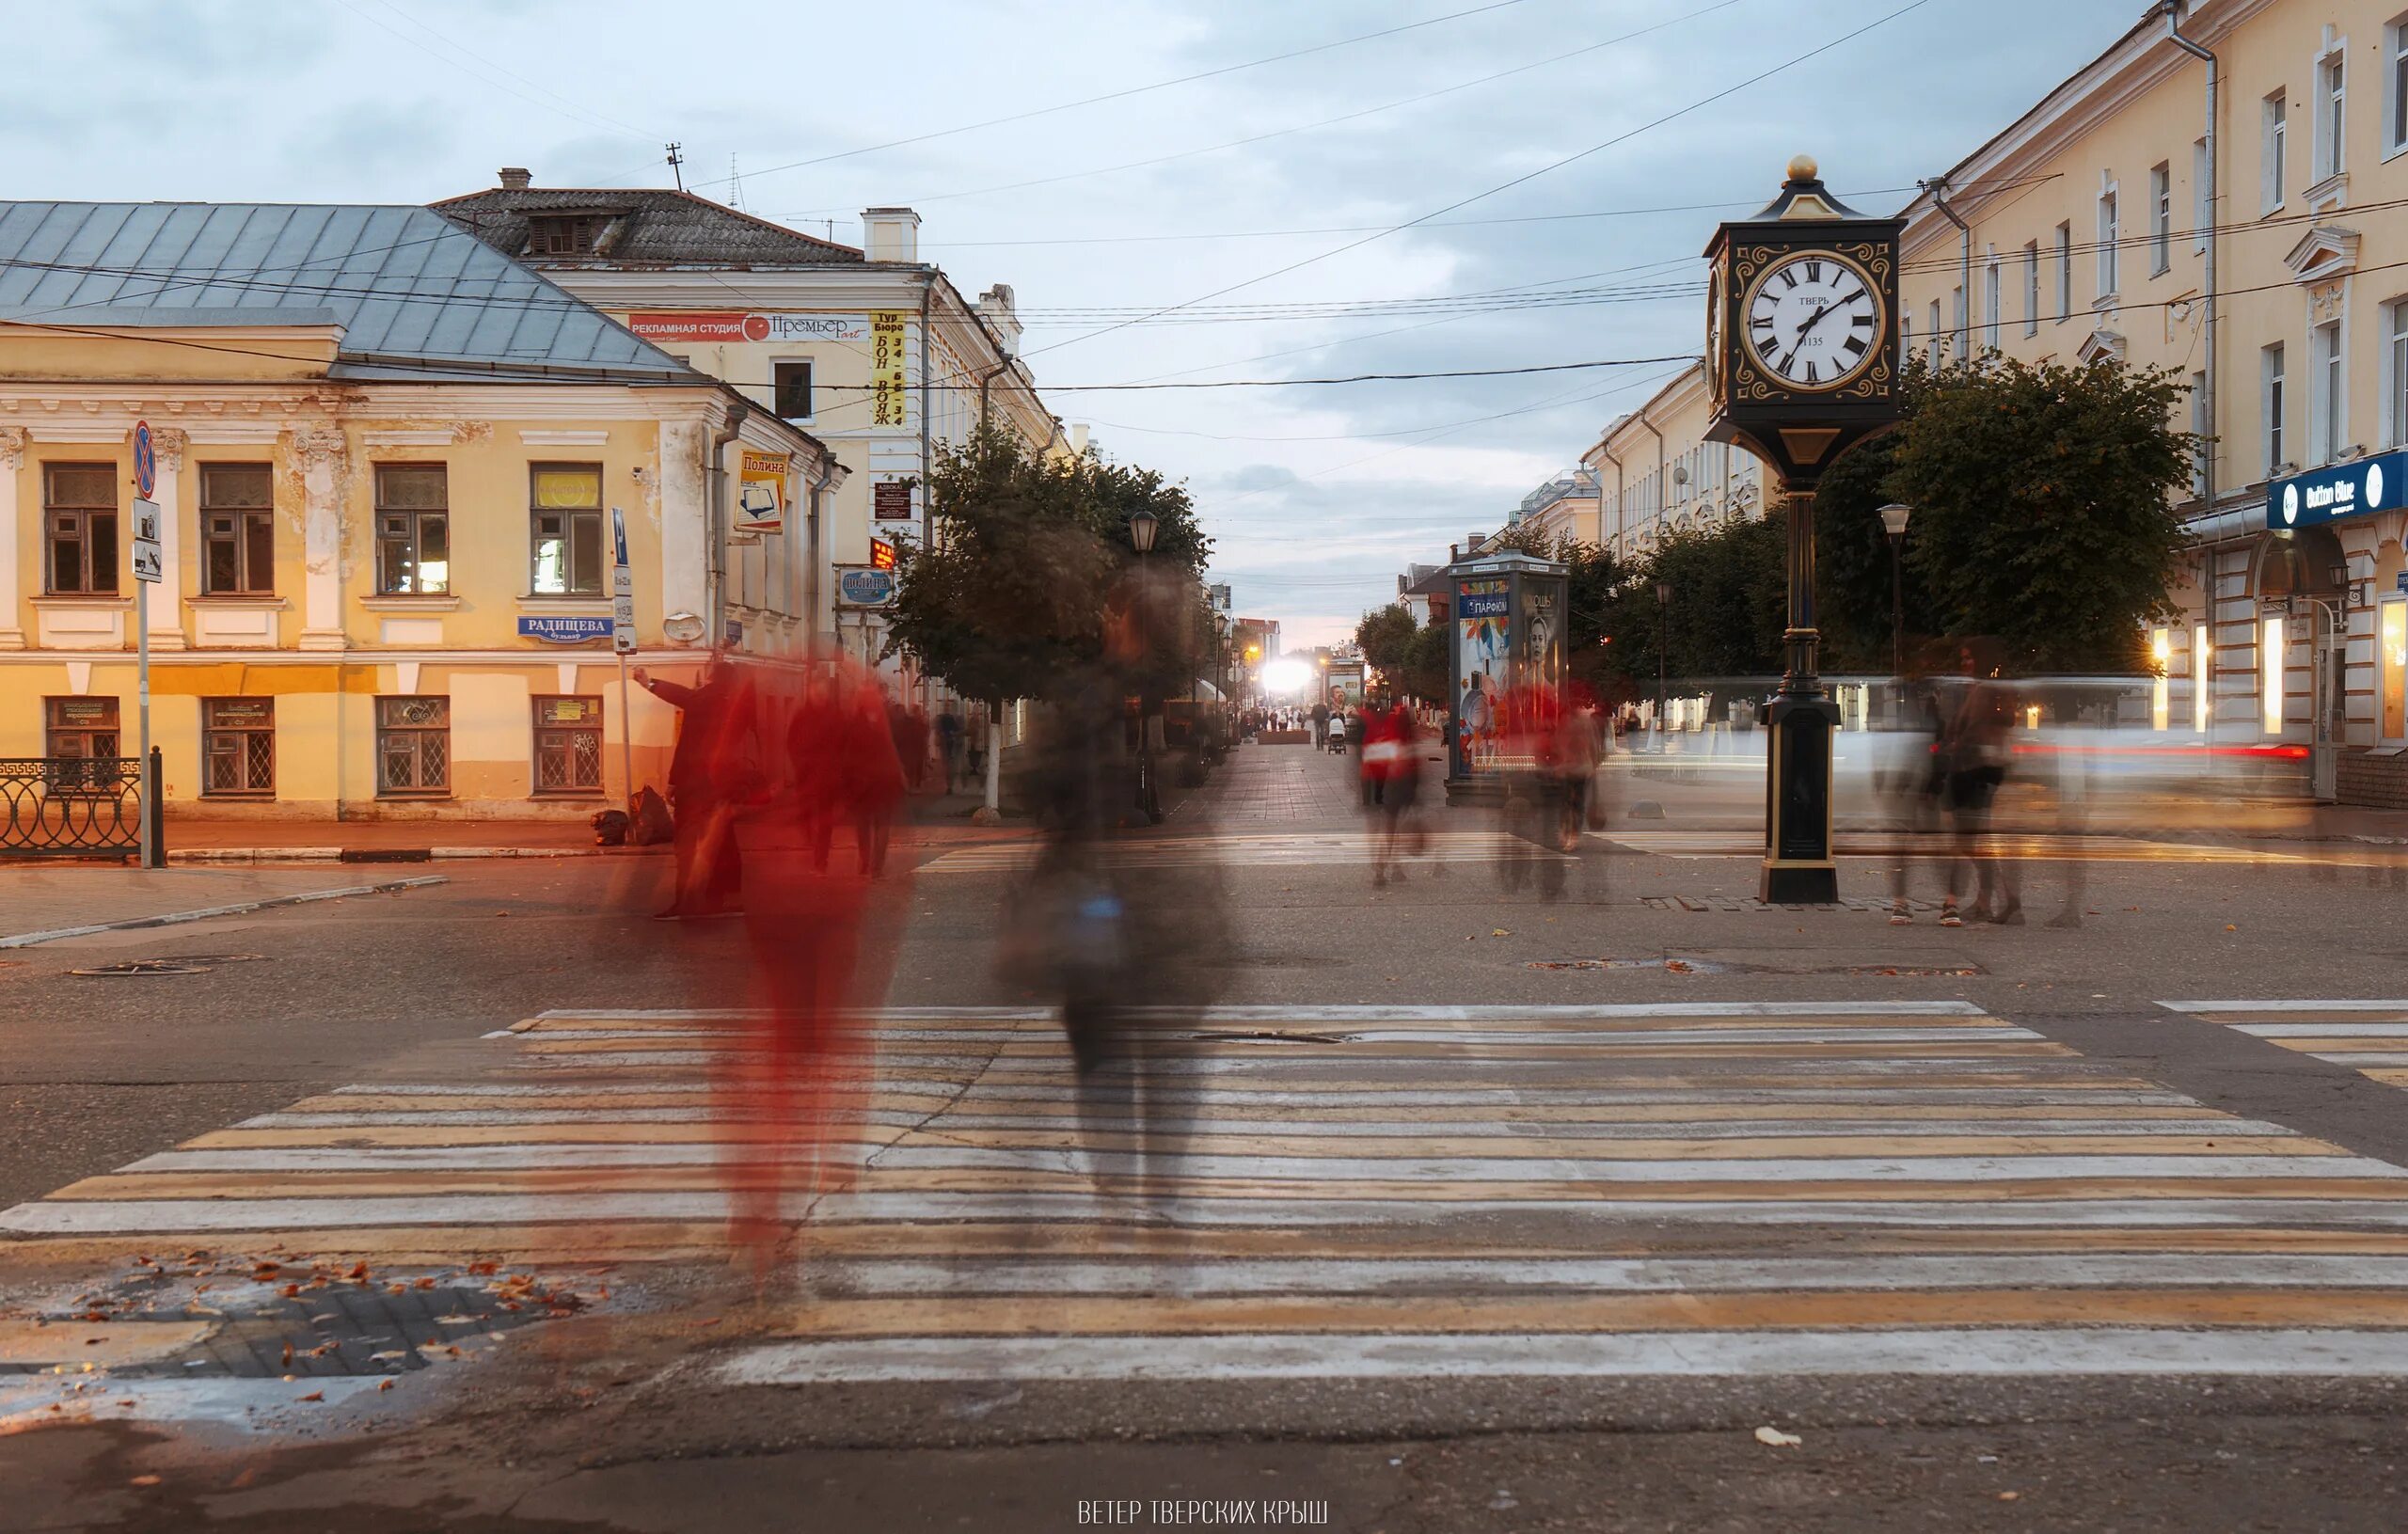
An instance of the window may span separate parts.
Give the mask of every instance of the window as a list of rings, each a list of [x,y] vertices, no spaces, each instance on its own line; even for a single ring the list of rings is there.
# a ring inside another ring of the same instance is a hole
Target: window
[[[2261,166],[2261,212],[2272,213],[2283,206],[2285,191],[2288,100],[2286,91],[2277,90],[2265,98],[2262,104]]]
[[[2212,172],[2208,139],[2202,137],[2194,141],[2192,158],[2193,167],[2194,251],[2204,251],[2212,227],[2211,188]]]
[[[598,696],[540,696],[532,699],[534,749],[533,785],[537,795],[598,794],[603,790],[602,702]]]
[[[808,361],[781,361],[772,364],[774,412],[784,419],[807,422],[813,416],[812,387],[812,364]]]
[[[45,698],[45,754],[54,757],[82,759],[112,759],[120,756],[119,701],[113,697],[65,696]]]
[[[2170,270],[2171,253],[2173,197],[2170,175],[2170,163],[2162,163],[2151,170],[2151,275],[2163,274]]]
[[[2001,316],[2003,308],[2001,265],[1994,248],[1990,252],[1984,278],[1984,291],[1986,346],[1990,351],[2000,350],[2002,342]]]
[[[2118,278],[2119,195],[2112,185],[2099,196],[2098,206],[2098,294],[2103,298],[2119,293]]]
[[[531,592],[537,594],[601,594],[604,590],[604,534],[601,506],[601,467],[594,465],[535,465],[531,471]]]
[[[2408,737],[2408,600],[2392,599],[2383,602],[2379,609],[2377,645],[2380,678],[2378,691],[2381,738],[2388,743]]]
[[[2388,444],[2394,447],[2408,445],[2408,298],[2386,305],[2388,382]]]
[[[2316,327],[2312,334],[2313,402],[2320,463],[2337,462],[2344,454],[2346,436],[2346,403],[2341,327],[2337,320]]]
[[[2037,335],[2040,315],[2041,289],[2039,248],[2036,240],[2024,246],[2024,334],[2028,337]]]
[[[203,796],[214,798],[272,797],[275,785],[275,729],[273,698],[231,697],[202,699]]]
[[[613,220],[609,213],[535,215],[530,218],[527,254],[538,256],[571,256],[595,253],[602,235]]]
[[[203,594],[265,594],[274,591],[272,474],[267,465],[203,465],[199,470],[200,514],[203,536],[202,588]]]
[[[52,464],[44,467],[45,517],[48,533],[48,591],[54,593],[115,593],[119,581],[117,490],[118,469],[113,464]]]
[[[2317,117],[2314,164],[2318,181],[2341,174],[2346,168],[2346,55],[2337,48],[2317,65]]]
[[[2203,735],[2209,735],[2212,721],[2213,649],[2209,625],[2200,622],[2194,626],[2191,657],[2191,668],[2194,731]]]
[[[2261,410],[2264,422],[2266,474],[2271,478],[2288,463],[2285,453],[2285,361],[2283,345],[2275,344],[2261,349]]]
[[[2384,150],[2385,158],[2408,149],[2408,15],[2403,15],[2385,27],[2384,50],[2387,67],[2385,72]]]
[[[2191,431],[2196,439],[2193,451],[2193,496],[2203,497],[2207,494],[2210,462],[2212,424],[2210,419],[2207,375],[2203,370],[2192,373],[2190,381]]]
[[[444,697],[413,696],[409,697],[379,697],[376,701],[378,793],[387,796],[444,794],[449,791],[449,699]]]
[[[1941,305],[1935,298],[1929,305],[1927,325],[1928,361],[1937,368],[1944,359],[1945,352],[1945,340],[1941,333]]]
[[[2262,622],[2259,656],[2261,720],[2264,735],[2280,736],[2284,727],[2285,703],[2286,619],[2280,613],[2265,616]]]
[[[1960,285],[1951,289],[1951,343],[1954,354],[1959,356],[1971,356],[1972,340],[1967,306],[1969,297],[1968,289]]]
[[[448,475],[443,465],[380,465],[375,467],[375,510],[377,532],[377,591],[379,594],[444,594],[449,593]]]
[[[2061,321],[2070,318],[2073,284],[2073,261],[2070,222],[2058,224],[2055,230],[2056,277],[2056,317]]]

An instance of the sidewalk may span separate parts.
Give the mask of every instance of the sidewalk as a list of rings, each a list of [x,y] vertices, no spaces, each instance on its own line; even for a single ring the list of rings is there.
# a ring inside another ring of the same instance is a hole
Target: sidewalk
[[[166,925],[324,899],[381,894],[446,882],[441,877],[403,878],[325,869],[188,868],[162,870],[46,865],[13,868],[0,884],[0,952],[110,929]]]

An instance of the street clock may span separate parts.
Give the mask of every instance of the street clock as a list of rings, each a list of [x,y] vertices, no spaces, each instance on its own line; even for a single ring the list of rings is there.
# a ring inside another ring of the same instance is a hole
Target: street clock
[[[1823,473],[1846,449],[1896,424],[1899,364],[1897,271],[1901,219],[1866,217],[1841,204],[1823,185],[1812,158],[1793,159],[1779,198],[1751,219],[1721,224],[1710,245],[1707,371],[1712,416],[1707,437],[1753,451],[1770,468],[1766,512],[1787,526],[1785,665],[1780,690],[1759,714],[1767,735],[1765,855],[1759,889],[1768,904],[1828,903],[1839,898],[1832,849],[1832,738],[1840,720],[1819,680],[1814,530],[1814,494]]]
[[[1901,219],[1865,217],[1839,202],[1823,185],[1811,158],[1794,159],[1780,196],[1753,218],[1720,225],[1709,248],[1708,367],[1713,417],[1709,438],[1744,446],[1767,461],[1793,489],[1807,489],[1845,449],[1894,424],[1899,364],[1897,256]]]

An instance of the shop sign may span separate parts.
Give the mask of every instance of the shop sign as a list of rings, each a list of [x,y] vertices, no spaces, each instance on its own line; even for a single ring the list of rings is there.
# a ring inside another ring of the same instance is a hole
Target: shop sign
[[[877,570],[893,570],[897,563],[895,545],[888,541],[873,538],[870,545],[871,550],[870,567]]]
[[[911,484],[908,479],[892,479],[876,482],[872,487],[873,519],[879,521],[909,521],[912,515]]]
[[[872,608],[889,605],[895,595],[895,580],[894,571],[883,569],[848,568],[838,572],[838,593],[840,603],[849,607]]]
[[[113,727],[118,723],[117,701],[113,698],[70,697],[54,700],[55,722],[61,727]]]
[[[2382,453],[2366,459],[2308,471],[2269,483],[2267,495],[2267,527],[2272,530],[2289,530],[2408,506],[2408,448]]]
[[[273,700],[264,698],[222,698],[210,701],[209,720],[210,727],[221,729],[268,728],[273,726]]]
[[[908,392],[906,332],[908,310],[874,310],[870,317],[871,353],[872,426],[901,426],[908,423]]]
[[[1502,579],[1484,579],[1460,582],[1459,587],[1460,599],[1455,615],[1461,619],[1507,617],[1510,610],[1509,581]]]
[[[868,340],[870,326],[867,315],[777,311],[641,311],[630,314],[627,327],[645,340],[657,342],[780,343],[837,342],[859,344]]]
[[[739,518],[738,530],[765,533],[782,532],[786,478],[790,468],[790,454],[747,451],[742,451],[738,499]]]
[[[610,638],[613,631],[612,619],[607,616],[590,615],[536,615],[520,617],[517,621],[518,636],[554,643],[579,643]]]
[[[545,725],[578,724],[591,720],[598,721],[601,713],[598,701],[582,698],[547,698],[538,704],[540,722]]]

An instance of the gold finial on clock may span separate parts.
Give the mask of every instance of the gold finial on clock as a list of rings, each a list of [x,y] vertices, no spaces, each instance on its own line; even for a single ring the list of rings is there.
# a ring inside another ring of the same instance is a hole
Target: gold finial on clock
[[[1818,179],[1819,168],[1814,157],[1805,154],[1796,155],[1789,163],[1787,168],[1788,180],[1794,183],[1813,182]]]

